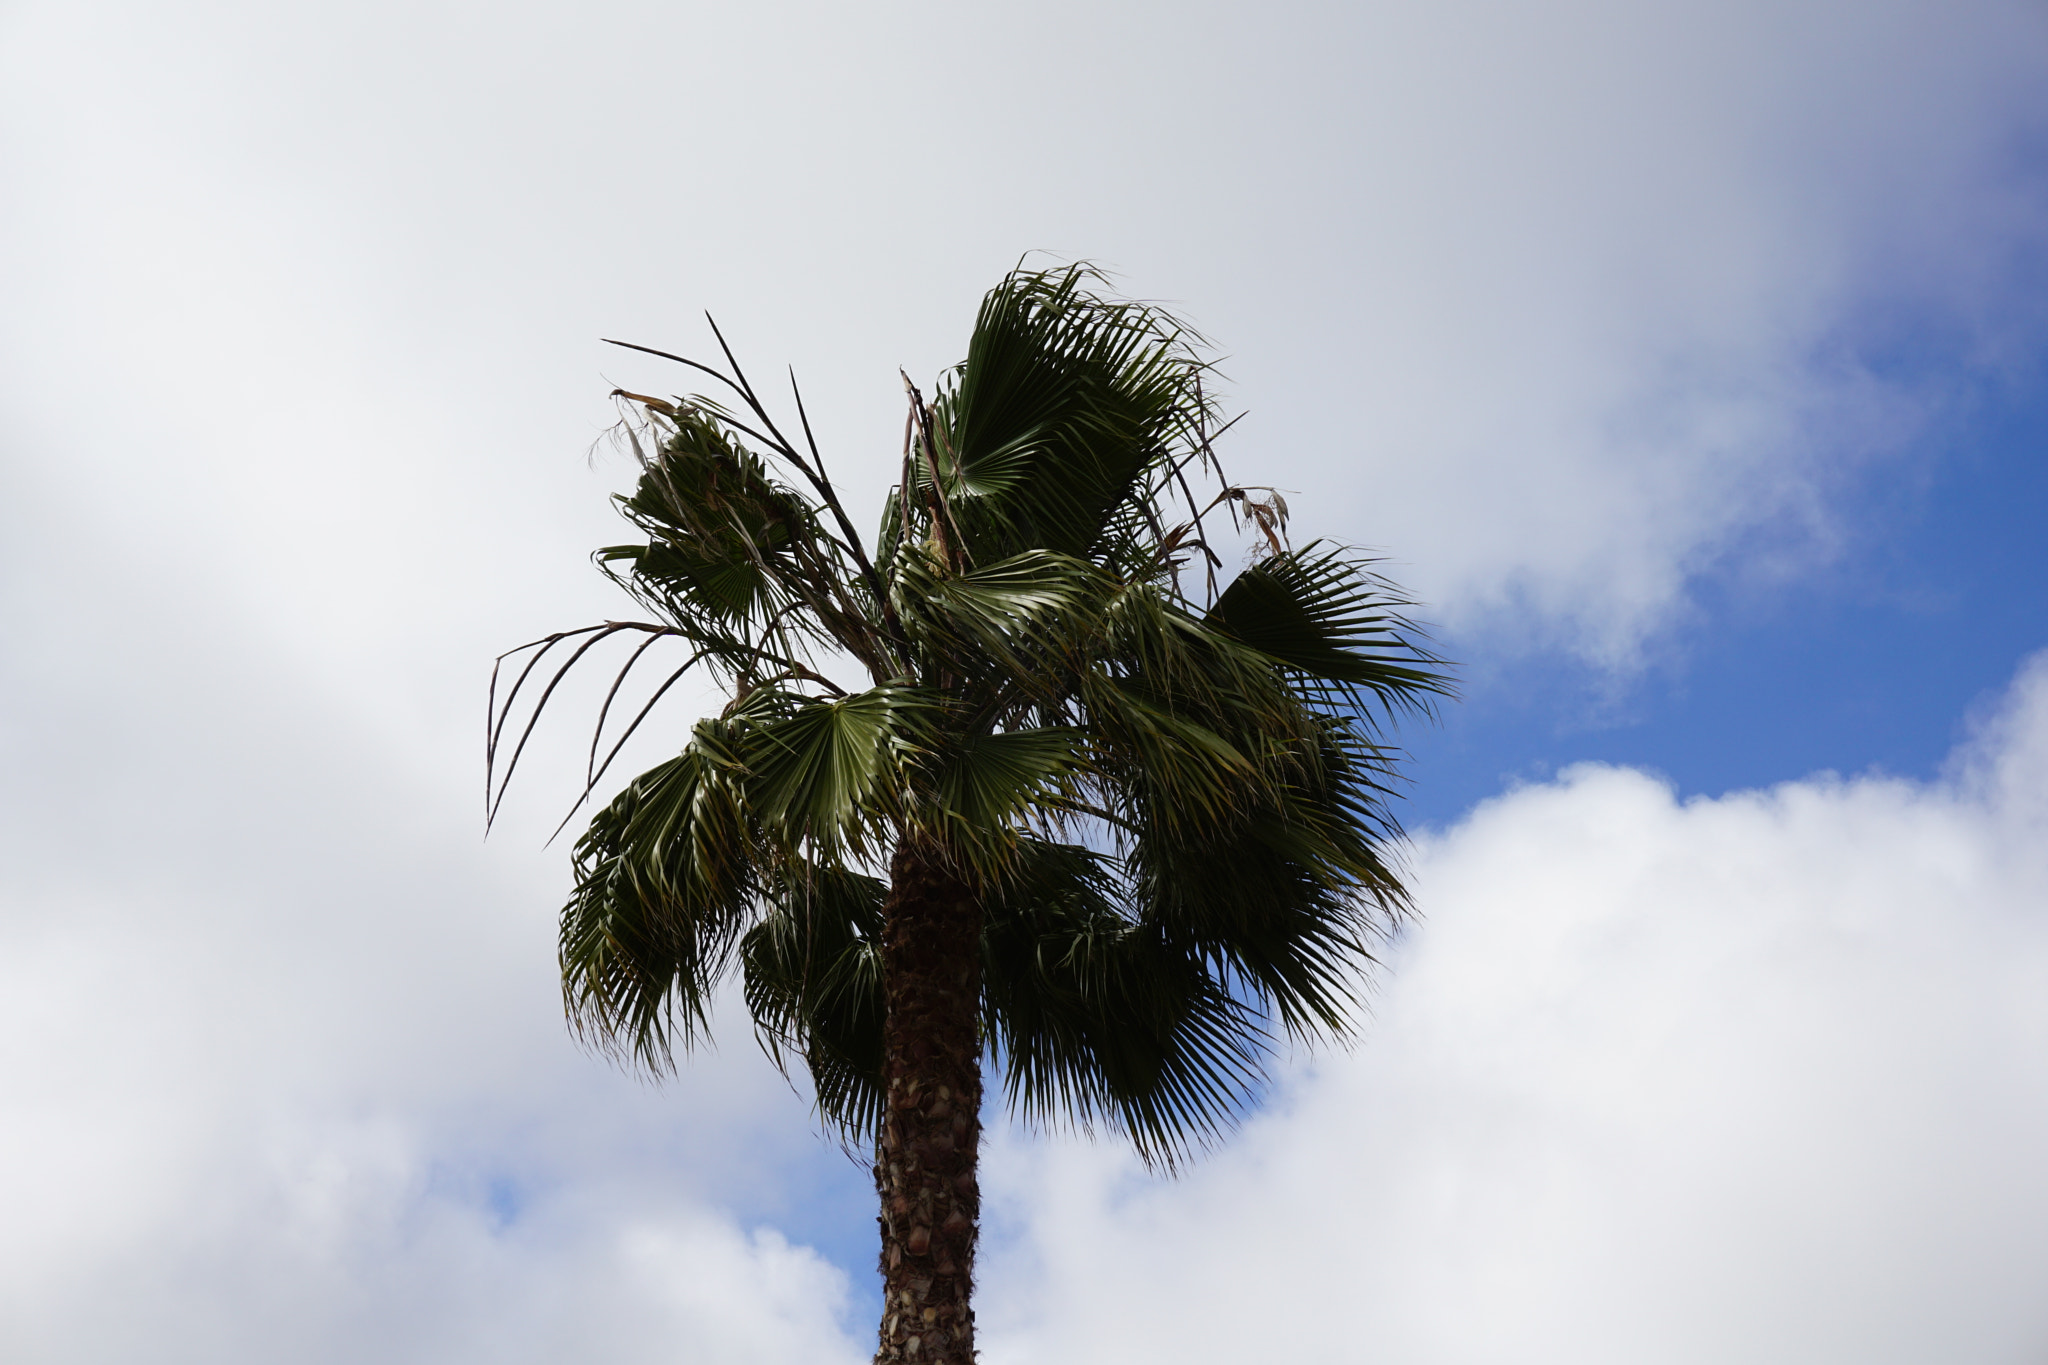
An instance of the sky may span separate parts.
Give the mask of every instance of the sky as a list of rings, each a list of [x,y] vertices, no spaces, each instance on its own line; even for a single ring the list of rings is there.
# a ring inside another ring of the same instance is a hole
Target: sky
[[[1265,4],[309,4],[14,0],[0,18],[0,1358],[40,1362],[859,1362],[873,1342],[873,1187],[760,1055],[735,1004],[679,1078],[651,1086],[580,1050],[562,1027],[553,954],[575,736],[551,738],[487,842],[481,816],[484,684],[500,650],[621,609],[587,554],[617,539],[609,390],[676,391],[675,371],[599,338],[703,353],[708,309],[757,372],[794,365],[835,474],[870,516],[894,466],[901,386],[959,359],[979,295],[1027,252],[1095,260],[1213,337],[1239,424],[1222,452],[1234,479],[1288,489],[1297,534],[1372,548],[1459,665],[1465,699],[1404,733],[1416,920],[1387,954],[1355,1047],[1289,1057],[1244,1130],[1177,1180],[1151,1176],[1115,1144],[992,1123],[978,1312],[989,1364],[1264,1356],[1409,1365],[2041,1361],[2048,1343],[2048,593],[2048,12],[2004,0]],[[650,762],[707,700],[680,694]]]

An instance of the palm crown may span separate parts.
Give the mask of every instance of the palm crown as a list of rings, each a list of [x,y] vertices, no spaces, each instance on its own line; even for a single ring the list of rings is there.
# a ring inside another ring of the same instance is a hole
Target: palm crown
[[[807,1068],[821,1114],[853,1141],[880,1137],[888,1119],[889,918],[911,864],[955,887],[974,918],[976,1041],[1016,1114],[1121,1130],[1148,1160],[1172,1163],[1222,1132],[1254,1093],[1277,1038],[1341,1035],[1376,938],[1404,912],[1407,896],[1389,860],[1387,719],[1447,693],[1446,676],[1401,615],[1401,596],[1352,551],[1325,544],[1290,547],[1279,495],[1227,484],[1211,453],[1217,418],[1196,337],[1159,308],[1107,296],[1088,267],[1013,272],[983,301],[966,357],[927,401],[911,386],[901,479],[886,501],[871,555],[847,518],[795,400],[804,446],[787,439],[743,373],[681,361],[719,380],[728,399],[633,400],[641,477],[619,506],[639,536],[596,557],[650,615],[537,640],[493,713],[492,756],[530,710],[504,777],[556,682],[602,639],[639,638],[597,721],[601,738],[624,676],[659,644],[679,652],[666,681],[621,731],[637,728],[672,682],[694,667],[717,674],[731,700],[695,725],[680,753],[636,778],[595,816],[575,847],[575,887],[562,916],[560,955],[567,1008],[578,1029],[659,1072],[702,1030],[715,988],[737,970],[756,1027],[775,1053]],[[1260,553],[1222,587],[1208,529],[1221,516],[1252,531]],[[592,786],[608,761],[593,738]]]

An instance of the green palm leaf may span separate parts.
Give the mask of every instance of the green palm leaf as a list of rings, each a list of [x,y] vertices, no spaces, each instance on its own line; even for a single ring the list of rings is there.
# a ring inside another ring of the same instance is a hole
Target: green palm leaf
[[[1190,348],[1193,334],[1156,309],[1093,295],[1087,287],[1098,279],[1084,268],[1055,272],[1017,272],[987,296],[966,357],[935,404],[939,438],[918,472],[947,485],[977,563],[1031,548],[1095,559],[1123,569],[1135,563],[1148,476],[1207,409],[1196,381],[1203,367]]]
[[[571,1019],[587,1038],[620,1045],[653,1071],[667,1069],[675,1040],[688,1041],[705,1020],[710,996],[749,914],[760,874],[760,845],[740,786],[729,724],[703,720],[683,753],[636,779],[594,818],[575,850],[576,887],[562,918],[560,949],[565,995]]]
[[[883,1014],[880,943],[885,884],[879,879],[836,868],[809,867],[773,888],[761,919],[747,934],[742,945],[745,999],[764,1045],[779,1062],[794,1054],[806,1067],[820,1116],[850,1140],[872,1142],[880,1120]]]
[[[1235,577],[1207,614],[1207,621],[1291,669],[1300,684],[1321,698],[1335,692],[1363,716],[1374,714],[1368,700],[1383,711],[1426,710],[1433,698],[1448,695],[1448,684],[1430,654],[1415,643],[1416,629],[1400,612],[1408,604],[1386,581],[1368,571],[1368,563],[1340,549],[1319,544],[1266,557]]]
[[[1053,1125],[1105,1126],[1125,1134],[1146,1158],[1172,1164],[1228,1129],[1256,1093],[1270,1043],[1255,1011],[1159,931],[1157,924],[1130,920],[1118,907],[1128,899],[1109,858],[1082,847],[1030,841],[1016,874],[988,904],[985,955],[987,1030],[1001,1060],[1008,1103],[1023,1118]]]
[[[887,497],[872,558],[840,504],[797,398],[795,444],[727,350],[724,368],[682,360],[722,386],[723,399],[639,400],[623,429],[641,472],[618,508],[640,538],[596,556],[650,616],[549,636],[505,657],[510,686],[492,692],[486,795],[490,812],[563,676],[621,639],[635,641],[606,693],[591,740],[587,793],[689,669],[708,669],[730,698],[679,750],[601,806],[578,842],[559,946],[565,1004],[579,1033],[659,1073],[700,1036],[719,986],[736,970],[760,1041],[781,1066],[806,1076],[821,1118],[851,1145],[874,1143],[885,1243],[884,1359],[955,1365],[973,1356],[966,1296],[978,1199],[974,1165],[984,1066],[1020,1119],[1123,1133],[1147,1161],[1173,1168],[1226,1133],[1256,1102],[1280,1043],[1344,1037],[1354,1026],[1376,948],[1409,910],[1391,804],[1400,754],[1381,737],[1404,714],[1427,715],[1451,684],[1371,561],[1334,544],[1286,545],[1284,502],[1221,481],[1199,338],[1161,309],[1105,295],[1099,274],[1078,268],[1014,272],[984,299],[965,358],[927,404],[912,387],[902,479]],[[1204,517],[1218,507],[1249,520],[1269,550],[1217,591]],[[1199,556],[1206,596],[1184,592],[1180,570]],[[1222,484],[1205,506],[1193,485]]]
[[[811,845],[830,855],[870,852],[901,804],[902,770],[926,751],[947,708],[944,698],[925,689],[886,684],[851,695],[822,699],[767,687],[749,695],[733,714],[740,727],[739,759],[745,771],[744,789],[751,815],[789,846]]]

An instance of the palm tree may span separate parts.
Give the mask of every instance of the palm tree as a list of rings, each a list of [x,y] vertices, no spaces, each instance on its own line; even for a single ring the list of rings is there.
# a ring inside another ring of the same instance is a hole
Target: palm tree
[[[1159,308],[1113,297],[1090,267],[1013,271],[983,301],[966,356],[927,401],[910,382],[902,469],[869,554],[828,477],[791,379],[803,448],[788,439],[719,336],[725,369],[655,351],[718,382],[727,401],[621,394],[641,476],[619,505],[637,536],[595,558],[650,616],[551,635],[505,657],[525,660],[502,700],[492,679],[491,811],[555,685],[602,640],[636,640],[599,712],[584,796],[671,685],[695,667],[717,678],[729,702],[595,815],[578,842],[559,943],[566,1011],[581,1036],[659,1075],[702,1034],[717,987],[734,974],[770,1055],[803,1063],[822,1119],[873,1155],[886,1290],[876,1361],[966,1362],[974,1358],[970,1292],[978,1223],[977,1157],[986,1065],[1013,1115],[1124,1133],[1149,1163],[1172,1167],[1223,1134],[1254,1098],[1279,1040],[1342,1037],[1354,1019],[1373,944],[1406,913],[1407,895],[1390,860],[1388,720],[1448,694],[1448,678],[1401,615],[1401,595],[1349,549],[1288,544],[1281,496],[1226,483],[1211,452],[1216,420],[1198,337]],[[626,676],[660,644],[681,656],[628,723],[611,722]],[[1219,591],[1215,531],[1225,519],[1258,548]]]

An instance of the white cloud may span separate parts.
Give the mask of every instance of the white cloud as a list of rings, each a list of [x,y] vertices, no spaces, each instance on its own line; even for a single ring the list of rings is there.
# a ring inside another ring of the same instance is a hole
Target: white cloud
[[[22,528],[15,503],[0,557],[9,628],[50,645],[0,658],[7,782],[0,822],[0,1358],[68,1365],[148,1362],[673,1360],[678,1351],[756,1365],[856,1361],[867,1327],[848,1273],[769,1224],[811,1235],[864,1231],[865,1196],[842,1219],[843,1187],[861,1192],[860,1175],[812,1134],[804,1106],[757,1057],[741,1020],[669,1087],[638,1085],[574,1048],[562,1028],[551,948],[564,859],[523,827],[523,842],[480,847],[473,725],[416,753],[391,752],[378,706],[350,708],[308,685],[291,647],[263,640],[244,613],[189,593],[191,578],[85,554],[62,577],[31,571],[50,545],[87,543],[59,526]],[[461,677],[474,721],[481,676]],[[409,680],[436,696],[438,673]]]
[[[2047,1056],[2048,659],[2032,666],[1939,783],[1824,778],[1682,805],[1644,774],[1593,767],[1500,797],[1421,847],[1417,881],[1429,918],[1399,952],[1362,1047],[1300,1069],[1269,1114],[1181,1182],[1148,1183],[1115,1148],[999,1143],[982,1316],[993,1362],[1171,1354],[1194,1362],[1268,1354],[1420,1361],[2028,1360],[2048,1338],[2032,1270],[2048,1252]],[[851,1243],[866,1232],[861,1179],[806,1137],[803,1113],[738,1036],[661,1092],[625,1084],[560,1038],[547,977],[548,860],[519,855],[514,878],[447,855],[455,832],[394,773],[333,752],[304,703],[213,768],[198,810],[146,790],[96,807],[57,782],[48,809],[10,813],[0,965],[5,1121],[0,1127],[0,1352],[35,1361],[555,1358],[571,1346],[633,1361],[684,1351],[738,1361],[857,1360],[866,1330],[848,1272],[730,1210],[774,1205],[776,1187],[838,1184]],[[249,719],[268,678],[166,681],[156,711],[103,717],[117,746],[158,736],[153,784],[172,788],[223,713]],[[165,735],[164,716],[196,711],[200,740]],[[71,701],[93,710],[92,680],[72,677]]]
[[[2048,1338],[2032,1270],[2048,1252],[2047,1138],[2048,792],[2048,659],[2031,666],[1938,783],[1825,778],[1683,804],[1647,775],[1593,767],[1500,797],[1421,846],[1417,882],[1429,917],[1400,950],[1362,1047],[1300,1068],[1268,1114],[1179,1183],[1148,1183],[1115,1148],[1000,1142],[989,1166],[994,1202],[984,1279],[985,1350],[996,1363],[1120,1355],[1235,1360],[1252,1353],[1413,1361],[2028,1360]],[[513,852],[511,873],[446,853],[460,831],[405,775],[321,732],[322,707],[300,699],[275,726],[256,713],[274,678],[169,678],[144,714],[100,713],[111,746],[158,745],[127,797],[94,804],[61,780],[7,821],[0,1012],[7,1084],[0,1135],[0,1354],[39,1361],[555,1358],[571,1346],[634,1361],[683,1352],[739,1361],[859,1360],[863,1250],[831,1265],[772,1229],[833,1219],[859,1249],[868,1230],[862,1178],[807,1136],[804,1115],[739,1035],[659,1092],[631,1085],[568,1047],[553,1014],[547,945],[553,858]],[[106,683],[76,675],[30,700],[71,735]],[[175,799],[226,715],[255,730]]]
[[[562,1039],[550,971],[562,852],[537,849],[571,755],[558,742],[493,846],[476,852],[477,730],[487,658],[511,643],[617,610],[583,559],[615,526],[582,455],[610,380],[657,388],[671,377],[593,345],[600,334],[695,346],[695,310],[713,306],[761,371],[795,360],[827,443],[870,495],[892,464],[899,362],[922,374],[956,357],[976,294],[1026,246],[1101,256],[1214,331],[1249,407],[1233,472],[1298,488],[1309,529],[1388,546],[1445,618],[1496,645],[1516,639],[1622,660],[1681,611],[1686,577],[1772,517],[1774,551],[1824,551],[1839,480],[1938,415],[1944,387],[2039,340],[2014,261],[2039,242],[2038,187],[2010,151],[2042,117],[2038,15],[2004,2],[1663,6],[941,7],[125,4],[10,5],[0,23],[6,463],[0,467],[0,1355],[50,1361],[559,1358],[564,1340],[631,1360],[694,1344],[723,1360],[857,1359],[834,1306],[861,1284],[758,1224],[809,1237],[822,1216],[792,1203],[867,1197],[739,1035],[662,1093],[625,1087]],[[1071,1322],[1118,1333],[1113,1288],[1146,1305],[1164,1266],[1228,1307],[1247,1273],[1282,1307],[1223,1319],[1133,1310],[1125,1325],[1211,1324],[1200,1346],[1373,1337],[1412,1359],[1484,1359],[1498,1341],[1565,1340],[1597,1318],[1616,1358],[1674,1321],[1708,1349],[1749,1326],[1826,1334],[1851,1302],[1902,1354],[1929,1322],[1996,1359],[2042,1201],[2012,1153],[2040,1139],[2039,1019],[2012,983],[2040,965],[2035,854],[2040,733],[2026,710],[1948,786],[1814,785],[1680,809],[1643,777],[1594,771],[1506,798],[1428,849],[1431,924],[1391,982],[1371,1046],[1302,1080],[1282,1110],[1186,1184],[1150,1193],[1105,1153],[1019,1156],[1046,1279],[1019,1253],[992,1262],[990,1348],[1046,1358]],[[1942,322],[1931,373],[1887,379],[1858,362],[1878,316]],[[1235,1236],[1256,1264],[1202,1260]]]
[[[404,925],[357,902],[358,923],[322,946],[301,897],[280,897],[269,934],[216,904],[157,904],[176,931],[11,889],[0,1011],[8,1039],[0,1191],[10,1213],[0,1247],[0,1356],[42,1362],[493,1359],[544,1362],[587,1353],[624,1361],[700,1358],[772,1364],[863,1359],[847,1273],[766,1226],[741,1227],[737,1207],[789,1211],[772,1187],[829,1158],[807,1136],[802,1106],[779,1097],[744,1043],[659,1093],[635,1086],[544,1036],[558,1027],[539,992],[502,991],[480,976],[517,981],[504,932],[465,951],[404,940]],[[366,945],[370,956],[409,955],[430,984],[350,959]],[[31,916],[57,922],[40,951],[20,931]]]
[[[1938,422],[1970,365],[2040,322],[2038,307],[1999,295],[2048,220],[2018,144],[2040,126],[2044,44],[2039,13],[2005,6],[1470,4],[1417,10],[1310,66],[1320,75],[1349,60],[1347,96],[1323,95],[1319,111],[1342,126],[1304,148],[1330,182],[1312,200],[1297,189],[1289,200],[1305,221],[1290,249],[1316,261],[1293,277],[1285,315],[1308,340],[1277,343],[1298,373],[1267,378],[1257,339],[1230,339],[1280,399],[1284,449],[1316,453],[1309,468],[1344,492],[1319,518],[1329,528],[1391,546],[1447,622],[1492,644],[1559,645],[1619,664],[1682,611],[1687,579],[1734,552],[1769,579],[1830,554],[1859,529],[1832,506],[1876,457],[1896,456]]]
[[[1829,509],[1872,459],[1908,446],[1967,384],[2038,343],[2043,187],[2029,149],[2048,115],[2048,48],[2039,11],[2015,0],[1551,5],[1043,6],[1031,15],[906,3],[867,7],[497,6],[485,24],[459,3],[271,11],[225,1],[173,10],[100,1],[9,10],[12,224],[11,427],[58,459],[58,486],[126,521],[180,514],[231,522],[241,551],[272,551],[270,581],[229,570],[225,590],[319,605],[328,635],[377,636],[411,572],[455,576],[477,599],[557,573],[547,555],[588,538],[603,509],[572,464],[602,412],[603,377],[659,388],[677,376],[593,343],[602,334],[700,348],[699,307],[715,308],[762,374],[795,360],[840,467],[870,496],[892,468],[900,362],[923,374],[957,357],[976,293],[1026,247],[1100,256],[1141,292],[1175,297],[1221,340],[1251,419],[1232,444],[1235,474],[1301,489],[1312,529],[1387,547],[1444,620],[1471,634],[1623,662],[1682,611],[1687,580],[1730,555],[1796,566],[1857,531]]]
[[[8,840],[0,950],[0,1061],[7,1078],[0,1135],[0,1357],[42,1362],[488,1359],[545,1362],[588,1353],[624,1361],[673,1359],[677,1348],[756,1365],[861,1359],[847,1273],[759,1222],[764,1215],[791,1218],[809,1169],[844,1165],[809,1136],[805,1113],[733,1028],[726,1052],[699,1058],[680,1082],[658,1090],[634,1084],[568,1046],[552,1003],[544,906],[469,865],[402,890],[374,869],[273,857],[252,886],[229,840],[211,841],[155,895],[109,893],[89,870],[68,891],[34,884],[34,841]],[[404,865],[404,840],[370,820],[350,828],[352,853],[376,869]],[[397,795],[393,787],[351,786],[349,798]],[[209,867],[211,885],[178,885]]]
[[[1057,1144],[1010,1149],[998,1161],[1002,1209],[1016,1238],[991,1264],[988,1355],[1004,1365],[1083,1358],[1396,1360],[1411,1362],[2031,1361],[2048,1345],[2037,1271],[2048,1253],[2048,998],[2048,655],[2024,672],[2005,708],[1941,783],[1825,777],[1683,805],[1648,775],[1591,766],[1493,800],[1423,847],[1416,881],[1429,918],[1398,954],[1363,1047],[1302,1070],[1234,1145],[1179,1183],[1147,1183],[1119,1153]]]

